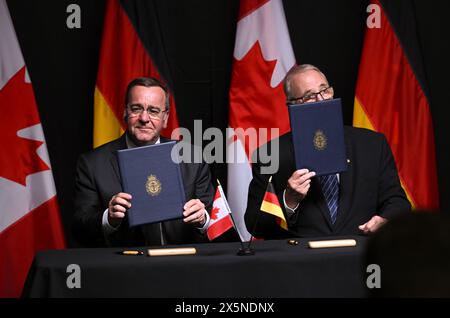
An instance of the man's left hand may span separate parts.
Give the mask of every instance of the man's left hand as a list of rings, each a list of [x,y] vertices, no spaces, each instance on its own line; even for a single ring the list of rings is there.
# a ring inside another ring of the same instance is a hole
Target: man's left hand
[[[364,224],[359,226],[360,227],[358,228],[366,234],[373,233],[377,231],[381,226],[387,222],[387,219],[384,218],[377,215],[375,216],[373,216],[369,221]]]
[[[192,224],[196,226],[200,227],[204,225],[206,221],[206,214],[205,205],[198,199],[190,199],[184,206],[184,210],[183,214],[185,218],[183,220],[185,223]]]

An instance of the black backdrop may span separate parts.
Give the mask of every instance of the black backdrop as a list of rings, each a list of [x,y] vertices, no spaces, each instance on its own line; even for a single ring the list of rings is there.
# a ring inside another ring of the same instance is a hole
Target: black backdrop
[[[16,30],[34,87],[52,165],[64,222],[68,235],[72,212],[74,164],[79,154],[92,148],[93,98],[103,20],[104,1],[74,0],[43,1],[33,0],[15,0],[8,3]],[[223,129],[227,126],[227,95],[229,84],[237,14],[239,4],[238,0],[160,0],[157,7],[161,10],[161,24],[167,37],[165,43],[174,74],[175,94],[180,125],[193,130],[193,119],[203,119],[203,129],[214,126]],[[344,122],[351,125],[354,92],[365,24],[367,1],[344,0],[318,0],[314,1],[284,0],[286,15],[297,62],[316,64],[326,73],[338,96],[344,99]],[[450,40],[447,14],[450,10],[450,3],[445,1],[414,0],[419,30],[419,40],[423,50],[425,69],[430,91],[436,142],[441,205],[442,211],[450,211],[450,200],[447,195],[449,168],[448,164],[450,143],[445,112],[449,104],[447,96],[450,68]],[[66,7],[73,2],[81,7],[81,29],[69,29],[66,25]],[[224,164],[212,165],[213,173],[225,182],[226,168]],[[74,244],[71,236],[67,235],[70,245]]]

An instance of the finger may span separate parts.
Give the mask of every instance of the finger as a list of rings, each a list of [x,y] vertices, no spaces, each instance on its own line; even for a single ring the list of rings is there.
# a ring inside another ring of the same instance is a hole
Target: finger
[[[305,174],[309,172],[309,170],[305,168],[303,169],[299,169],[294,172],[295,175],[300,175],[300,176]]]
[[[204,204],[200,202],[201,203],[197,203],[189,208],[184,210],[183,215],[186,216],[193,214],[199,211],[204,210]]]
[[[304,183],[306,181],[310,181],[312,177],[313,177],[317,174],[314,172],[311,172],[307,173],[300,177],[298,181],[300,183]]]
[[[188,223],[193,222],[200,222],[203,218],[204,214],[204,210],[200,210],[202,211],[199,211],[190,215],[185,218],[184,217],[184,222]]]
[[[305,180],[303,183],[299,185],[299,189],[303,189],[304,190],[305,188],[309,188],[311,185],[311,179],[307,179],[309,180]]]
[[[110,217],[114,219],[123,219],[125,217],[125,213],[119,212],[112,212],[114,213],[110,213]]]
[[[315,176],[317,174],[314,172],[310,172],[306,174],[305,174],[298,178],[291,178],[288,183],[290,187],[298,190],[300,190],[302,189],[298,187],[303,187],[307,185],[311,182],[311,178]]]
[[[124,206],[120,205],[116,205],[118,204],[114,205],[113,205],[110,210],[113,213],[118,212],[125,213],[127,209]]]
[[[200,210],[202,210],[206,207],[205,206],[201,201],[199,201],[197,202],[189,207],[190,208],[185,209],[185,213],[186,212],[189,214],[191,214]]]
[[[117,194],[116,193],[116,197],[118,197],[122,198],[126,200],[130,200],[132,199],[132,195],[127,193],[121,192]]]
[[[294,189],[295,191],[296,192],[302,196],[305,196],[309,190],[310,186],[310,184],[309,183],[305,183],[305,184],[298,186]]]
[[[364,231],[365,230],[367,226],[367,222],[361,225],[359,225],[358,229],[359,227],[359,229]]]
[[[305,188],[305,187],[310,185],[311,181],[311,179],[306,179],[308,180],[305,180],[297,185],[296,188],[296,189],[300,189],[298,190]]]
[[[292,178],[288,180],[288,186],[293,189],[298,189],[303,185],[304,185],[308,184],[310,179],[306,180],[296,179]]]
[[[300,169],[295,171],[294,172],[291,177],[291,178],[298,179],[304,175],[310,172],[309,171],[308,169]]]
[[[193,206],[197,204],[202,204],[202,202],[198,199],[193,199],[189,200],[184,206],[184,209],[187,210],[191,208]]]
[[[360,227],[359,225],[359,228],[364,234],[368,234],[369,232],[365,225],[361,225]]]
[[[307,169],[302,169],[298,170],[294,171],[295,172],[291,175],[290,179],[294,180],[298,180],[301,177],[309,172],[309,170]]]
[[[304,188],[302,192],[303,196],[305,196],[308,192],[310,188],[311,185],[309,184],[311,183],[307,184]]]
[[[117,201],[120,200],[118,201],[124,200],[122,201],[129,202],[131,199],[131,195],[126,193],[122,193],[123,192],[119,193],[115,194],[117,195],[112,196],[110,201],[109,204],[112,205],[116,204]]]
[[[112,202],[112,205],[120,205],[126,208],[130,208],[131,207],[131,203],[127,200],[123,199],[125,198],[116,197]]]

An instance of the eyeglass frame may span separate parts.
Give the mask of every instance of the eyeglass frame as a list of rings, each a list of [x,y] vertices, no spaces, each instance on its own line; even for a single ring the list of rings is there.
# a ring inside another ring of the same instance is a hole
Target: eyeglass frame
[[[322,95],[326,90],[331,89],[331,94],[329,95],[333,95],[334,94],[334,90],[332,86],[327,86],[329,87],[324,88],[318,92],[314,93],[309,93],[304,95],[300,97],[295,98],[291,98],[287,100],[287,104],[290,105],[295,104],[294,101],[298,100],[302,100],[301,101],[299,104],[301,104],[305,103],[304,98],[310,95],[314,95],[314,98],[307,99],[309,100],[315,99],[313,100],[317,101],[317,96],[319,95],[324,99],[326,98]]]
[[[139,116],[141,115],[145,112],[143,111],[147,112],[148,116],[154,119],[159,119],[160,121],[163,117],[164,113],[168,113],[169,109],[162,110],[159,108],[154,106],[150,106],[146,108],[143,106],[139,104],[131,104],[126,107],[128,112],[129,112],[129,116]],[[141,109],[135,113],[134,113],[132,109],[130,108],[134,106],[134,107],[138,107]],[[158,114],[152,114],[148,111],[155,111],[158,110]],[[162,115],[159,114],[163,113],[162,114]]]

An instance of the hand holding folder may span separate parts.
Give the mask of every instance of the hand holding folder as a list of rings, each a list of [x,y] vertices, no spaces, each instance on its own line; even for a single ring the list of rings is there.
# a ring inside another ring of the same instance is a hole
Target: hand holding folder
[[[289,110],[292,138],[295,155],[296,169],[305,169],[316,172],[316,176],[331,174],[346,171],[347,167],[343,125],[340,99],[332,99],[304,104],[294,105],[289,105]]]

